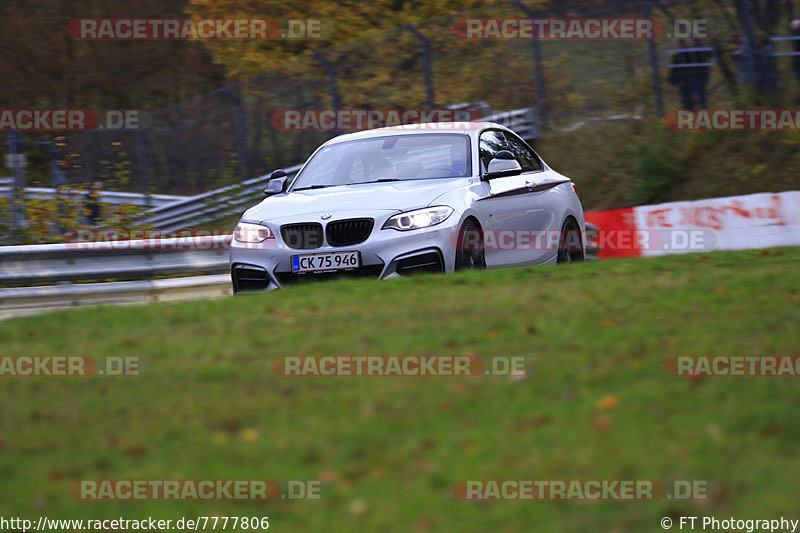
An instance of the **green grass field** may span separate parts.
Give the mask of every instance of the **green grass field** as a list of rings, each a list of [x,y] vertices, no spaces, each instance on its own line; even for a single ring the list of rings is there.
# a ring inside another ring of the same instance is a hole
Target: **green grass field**
[[[565,268],[523,268],[387,281],[346,281],[300,286],[268,294],[138,307],[87,308],[0,323],[0,343],[3,355],[143,356],[149,364],[139,377],[54,378],[0,378],[2,406],[0,417],[0,517],[175,519],[185,516],[270,516],[270,530],[289,532],[399,531],[404,532],[661,531],[660,517],[685,515],[750,518],[797,518],[796,487],[800,478],[800,429],[793,414],[800,400],[799,378],[682,378],[668,376],[662,364],[671,355],[800,355],[800,248],[590,262]],[[712,481],[714,499],[694,502],[463,502],[452,496],[454,482],[467,479],[688,479]],[[271,502],[85,502],[69,499],[65,488],[72,479],[255,479],[323,479],[323,498],[317,501]],[[277,355],[391,355],[472,354],[480,357],[525,356],[528,377],[520,381],[498,376],[461,378],[292,378],[275,376],[269,364]]]

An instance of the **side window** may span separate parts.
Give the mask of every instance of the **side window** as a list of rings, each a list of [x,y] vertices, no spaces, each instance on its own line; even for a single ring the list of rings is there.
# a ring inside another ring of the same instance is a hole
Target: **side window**
[[[501,131],[489,130],[481,133],[479,144],[479,155],[484,172],[496,153],[506,148],[505,138]]]
[[[534,152],[530,149],[525,142],[513,135],[506,135],[506,139],[511,150],[514,153],[515,157],[524,171],[538,171],[542,170],[541,162]]]

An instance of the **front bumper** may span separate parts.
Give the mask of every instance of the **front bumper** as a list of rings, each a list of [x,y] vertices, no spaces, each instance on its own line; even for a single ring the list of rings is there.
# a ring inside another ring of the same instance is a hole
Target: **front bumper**
[[[291,249],[282,239],[278,228],[269,224],[276,238],[265,241],[265,245],[248,245],[232,241],[231,248],[231,275],[235,292],[272,290],[287,285],[304,281],[350,277],[364,277],[378,279],[386,279],[421,272],[453,272],[455,262],[455,244],[460,221],[454,212],[446,221],[432,227],[402,232],[392,229],[381,229],[386,217],[376,217],[374,227],[366,241],[355,245],[333,247],[327,244],[315,249]],[[360,252],[361,266],[357,269],[318,273],[294,274],[291,269],[291,256],[313,253],[338,252],[356,250]]]

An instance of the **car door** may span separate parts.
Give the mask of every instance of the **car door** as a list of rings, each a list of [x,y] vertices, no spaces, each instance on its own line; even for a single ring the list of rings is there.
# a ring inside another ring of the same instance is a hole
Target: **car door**
[[[510,150],[525,171],[521,175],[524,179],[530,200],[531,209],[527,221],[534,234],[527,256],[528,260],[533,263],[546,262],[553,259],[557,252],[558,240],[560,236],[561,222],[556,215],[554,206],[564,204],[555,197],[564,192],[556,186],[568,180],[548,168],[531,148],[520,138],[509,131],[505,136]]]
[[[480,216],[484,231],[485,260],[488,267],[496,267],[531,263],[538,254],[530,242],[531,230],[535,228],[537,217],[542,217],[542,210],[529,186],[531,170],[523,170],[522,174],[495,178],[482,182],[480,199],[474,205]],[[488,129],[481,132],[478,143],[481,174],[485,173],[489,161],[501,150],[509,150],[510,146],[503,131],[496,129]]]

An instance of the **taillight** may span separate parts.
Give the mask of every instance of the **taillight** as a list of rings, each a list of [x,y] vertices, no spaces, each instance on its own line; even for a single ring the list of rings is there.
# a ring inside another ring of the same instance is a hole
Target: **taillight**
[[[580,197],[576,186],[573,182],[572,184],[572,188],[576,195],[576,196]]]

